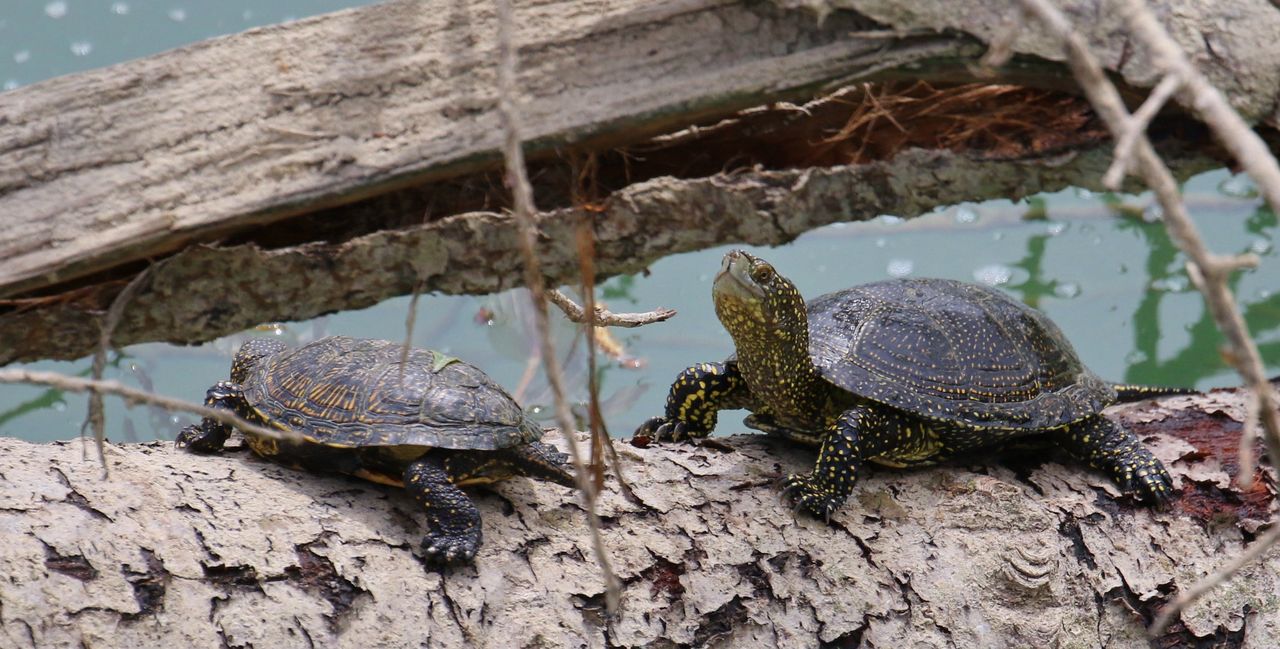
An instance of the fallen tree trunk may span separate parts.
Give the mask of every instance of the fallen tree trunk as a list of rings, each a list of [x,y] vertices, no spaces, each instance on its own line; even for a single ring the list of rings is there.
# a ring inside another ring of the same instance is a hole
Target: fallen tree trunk
[[[0,93],[0,212],[10,218],[0,236],[0,297],[0,346],[0,362],[86,355],[99,340],[97,317],[148,259],[161,261],[112,339],[118,346],[155,339],[196,343],[267,320],[290,320],[367,304],[420,287],[436,292],[493,291],[519,282],[508,261],[513,228],[501,214],[433,210],[437,182],[496,165],[498,141],[492,73],[494,28],[488,4],[399,2],[342,12],[211,40],[164,54]],[[703,0],[670,4],[612,0],[585,8],[573,0],[558,0],[522,10],[519,34],[523,115],[533,158],[564,148],[591,153],[762,104],[811,95],[821,87],[866,77],[965,80],[987,43],[1004,29],[990,7],[971,2],[962,7],[921,0],[915,13],[896,3],[847,0],[788,2],[821,9],[821,22],[808,12],[753,3]],[[1107,153],[1094,142],[1076,157],[1016,161],[942,152],[853,167],[760,170],[708,178],[660,178],[612,195],[596,221],[601,273],[633,272],[661,255],[733,241],[778,244],[815,225],[891,213],[909,216],[943,204],[1093,183]],[[1275,123],[1280,12],[1256,0],[1219,15],[1209,3],[1169,12],[1176,33],[1196,35],[1215,25],[1212,37],[1183,39],[1251,119]],[[984,79],[990,83],[1054,83],[1056,46],[1030,26],[1014,44],[1021,58]],[[380,218],[392,224],[352,236],[275,245],[260,226],[304,214],[311,220],[294,229]],[[564,235],[581,217],[571,209],[553,209],[543,214],[546,267],[553,282],[576,276],[576,251]],[[1151,84],[1140,56],[1113,42],[1114,24],[1082,22],[1114,70],[1137,87]],[[1102,15],[1093,0],[1070,3],[1080,15]],[[1210,164],[1205,156],[1183,150],[1189,171]]]
[[[83,646],[282,647],[459,646],[534,647],[714,646],[843,647],[1142,646],[1145,624],[1161,603],[1246,545],[1275,507],[1270,469],[1245,493],[1231,483],[1243,399],[1232,391],[1127,406],[1112,413],[1147,441],[1183,489],[1167,511],[1153,511],[1118,500],[1109,480],[1082,468],[1015,458],[1004,464],[962,463],[912,472],[873,471],[829,524],[791,515],[773,483],[783,474],[811,466],[813,455],[758,436],[734,436],[702,447],[617,445],[637,499],[629,500],[610,487],[600,500],[604,537],[624,586],[622,614],[610,621],[602,609],[602,584],[574,493],[552,485],[511,480],[479,498],[486,539],[474,565],[443,572],[422,565],[416,553],[423,521],[410,499],[394,488],[288,470],[241,455],[202,457],[178,453],[165,443],[107,447],[112,478],[103,481],[97,462],[84,459],[79,443],[36,445],[0,438],[0,645],[11,647]],[[1274,552],[1189,609],[1157,646],[1277,646],[1280,642],[1280,552]]]
[[[1102,189],[1099,180],[1109,161],[1109,148],[1097,147],[1051,160],[991,160],[943,151],[909,150],[888,161],[861,165],[727,174],[699,179],[662,178],[630,186],[614,195],[600,212],[588,215],[571,208],[543,212],[539,218],[542,270],[555,283],[572,283],[580,278],[579,253],[574,232],[587,217],[595,236],[595,265],[600,278],[639,271],[663,256],[733,242],[762,245],[786,243],[811,228],[839,221],[862,221],[890,212],[908,219],[959,202],[1017,197],[1074,186]],[[264,249],[252,243],[232,246],[193,246],[154,265],[132,296],[111,340],[118,346],[158,340],[180,343],[200,342],[240,331],[262,322],[304,319],[339,310],[363,308],[415,289],[448,293],[491,293],[523,284],[514,223],[509,215],[481,212],[361,236],[347,241]],[[0,364],[43,358],[74,359],[92,353],[100,342],[99,314],[105,312],[125,282],[121,280],[0,314]],[[1213,159],[1172,143],[1165,151],[1184,177],[1219,165]],[[385,203],[374,200],[361,210],[378,211]]]
[[[460,2],[390,2],[217,38],[144,59],[52,80],[0,95],[0,124],[10,136],[0,146],[0,211],[10,219],[0,246],[0,298],[178,251],[192,241],[210,241],[288,217],[496,164],[501,140],[496,109],[496,27],[490,2]],[[520,48],[523,122],[532,153],[547,153],[552,146],[642,139],[704,119],[799,94],[840,78],[935,58],[973,58],[981,51],[972,40],[951,34],[887,39],[849,35],[876,26],[850,12],[820,24],[811,15],[758,3],[705,0],[655,4],[646,0],[556,0],[519,8],[514,39]]]

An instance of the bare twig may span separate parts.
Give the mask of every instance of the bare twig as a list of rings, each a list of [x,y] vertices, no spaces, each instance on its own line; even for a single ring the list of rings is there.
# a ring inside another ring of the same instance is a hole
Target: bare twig
[[[412,348],[413,334],[415,328],[417,309],[424,281],[420,276],[419,281],[415,283],[414,289],[408,307],[405,324],[405,337],[402,346],[400,360],[399,381],[403,382],[410,352]]]
[[[1280,213],[1280,165],[1262,140],[1231,106],[1225,97],[1196,69],[1142,0],[1127,0],[1123,5],[1123,12],[1134,34],[1153,51],[1156,64],[1167,74],[1183,79],[1189,92],[1182,98],[1214,131],[1218,139],[1257,184],[1261,193],[1274,212]],[[1273,466],[1280,466],[1280,407],[1275,393],[1267,378],[1256,346],[1248,334],[1238,309],[1232,304],[1214,304],[1209,304],[1230,344],[1232,364],[1257,397],[1262,432]],[[1229,295],[1224,277],[1235,268],[1247,266],[1250,261],[1243,256],[1238,258],[1217,258],[1207,265],[1193,256],[1192,261],[1199,265],[1209,282],[1221,286],[1220,291]],[[1254,466],[1241,463],[1241,483],[1247,486],[1253,477]],[[1256,427],[1246,425],[1240,448],[1253,444]],[[1222,326],[1224,319],[1230,321],[1231,327]]]
[[[564,434],[575,469],[575,476],[587,516],[593,550],[606,582],[606,609],[611,615],[619,609],[621,585],[613,571],[600,532],[600,526],[596,508],[596,491],[588,473],[574,434],[575,426],[565,395],[562,374],[549,331],[545,284],[535,250],[537,233],[532,192],[527,176],[522,149],[519,117],[515,106],[516,88],[516,53],[512,34],[514,22],[510,0],[496,0],[499,60],[498,64],[499,118],[504,131],[503,150],[508,181],[512,188],[514,213],[520,226],[520,248],[525,261],[526,283],[533,295],[535,317],[545,372],[554,398],[556,419]]]
[[[590,467],[594,488],[598,491],[604,488],[604,447],[610,446],[607,429],[599,408],[599,383],[597,373],[597,357],[596,328],[594,324],[584,323],[581,327],[586,339],[588,369],[588,420],[591,440]],[[596,309],[595,297],[594,232],[590,229],[589,221],[583,220],[579,225],[577,233],[577,245],[582,281],[581,291],[585,312],[594,313]]]
[[[1114,191],[1119,189],[1124,177],[1132,166],[1133,150],[1139,136],[1145,132],[1151,122],[1171,96],[1183,86],[1182,78],[1176,74],[1170,74],[1165,76],[1139,108],[1132,115],[1125,130],[1117,139],[1113,163],[1103,177],[1102,181],[1104,186]]]
[[[1142,0],[1125,0],[1122,10],[1135,36],[1153,51],[1156,65],[1167,75],[1175,75],[1183,80],[1188,91],[1179,100],[1193,109],[1215,132],[1220,141],[1253,179],[1257,182],[1260,191],[1274,211],[1280,214],[1280,165],[1265,143],[1234,109],[1220,91],[1209,82],[1190,61]]]
[[[145,279],[149,276],[152,267],[148,266],[135,276],[114,299],[101,321],[99,343],[93,358],[91,373],[93,381],[101,381],[105,370],[108,350],[113,347],[112,338],[123,314],[125,305],[133,299]],[[82,436],[86,427],[92,426],[96,447],[102,467],[104,479],[109,477],[109,469],[105,455],[105,417],[101,393],[91,390],[88,402],[88,411],[84,422],[81,427]]]
[[[1172,622],[1174,615],[1181,611],[1217,586],[1231,577],[1242,568],[1259,558],[1280,541],[1280,526],[1274,526],[1263,536],[1257,539],[1243,552],[1221,567],[1215,572],[1199,581],[1180,593],[1174,600],[1163,608],[1151,625],[1151,631],[1154,636],[1162,631]]]
[[[599,305],[594,305],[594,317],[590,319],[591,326],[614,326],[632,328],[654,323],[664,321],[676,315],[676,311],[661,307],[648,312],[632,313],[613,313]],[[545,294],[548,300],[560,308],[566,318],[575,323],[583,324],[587,322],[586,310],[558,289],[548,289]]]
[[[1157,154],[1143,131],[1135,131],[1133,149],[1137,169],[1163,208],[1165,225],[1172,238],[1188,257],[1188,273],[1204,296],[1209,311],[1230,345],[1230,361],[1256,396],[1272,462],[1280,467],[1280,417],[1274,404],[1274,392],[1265,377],[1258,351],[1247,331],[1226,280],[1231,272],[1257,262],[1248,256],[1220,257],[1210,252],[1199,235],[1181,199],[1177,183]],[[1273,209],[1280,209],[1280,168],[1261,142],[1227,104],[1220,94],[1199,75],[1140,0],[1127,0],[1125,10],[1134,32],[1152,47],[1166,74],[1180,79],[1189,88],[1195,108],[1260,185]],[[1115,137],[1123,136],[1133,121],[1116,90],[1082,38],[1060,11],[1045,0],[1021,0],[1024,9],[1036,16],[1064,41],[1069,63],[1084,92]],[[1256,541],[1255,546],[1216,573],[1198,583],[1166,607],[1149,631],[1157,636],[1180,609],[1227,578],[1256,555],[1263,541]],[[1245,453],[1239,475],[1242,482],[1252,479],[1253,466],[1243,466],[1243,461],[1253,459]],[[1252,437],[1241,439],[1241,447],[1254,443]]]
[[[170,410],[190,413],[221,422],[242,431],[279,439],[294,438],[288,431],[263,427],[241,418],[228,410],[209,407],[132,388],[113,380],[95,380],[64,375],[59,373],[16,369],[0,369],[0,383],[22,383],[42,385],[73,392],[90,392],[120,396],[129,404],[140,403],[153,404]]]
[[[1011,18],[991,40],[987,51],[979,61],[980,67],[989,70],[1001,67],[1009,61],[1013,54],[1013,45],[1025,25],[1026,17],[1026,11],[1018,11]]]

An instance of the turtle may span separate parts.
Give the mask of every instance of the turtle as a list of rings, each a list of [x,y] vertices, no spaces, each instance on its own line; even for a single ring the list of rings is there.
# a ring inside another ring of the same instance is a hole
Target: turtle
[[[292,349],[276,338],[254,338],[244,343],[233,359],[229,381],[220,381],[207,391],[205,406],[230,410],[252,423],[294,434],[274,437],[243,431],[247,447],[261,457],[298,469],[341,473],[403,488],[426,510],[429,527],[420,547],[428,561],[445,564],[471,562],[481,543],[480,512],[460,487],[523,475],[574,488],[576,484],[565,454],[539,440],[544,432],[505,391],[475,366],[437,351],[412,347],[402,363],[403,344],[389,341],[332,336]],[[208,454],[222,448],[232,431],[226,424],[209,418],[179,431],[177,447]]]
[[[750,409],[745,425],[820,450],[813,471],[784,478],[782,491],[796,508],[827,520],[851,493],[866,461],[898,468],[931,465],[965,452],[1030,435],[1047,436],[1070,456],[1107,473],[1122,491],[1158,505],[1172,498],[1174,482],[1161,462],[1131,433],[1100,413],[1115,401],[1194,392],[1186,389],[1108,383],[1085,367],[1059,328],[1040,312],[991,287],[945,279],[900,278],[859,285],[805,302],[795,285],[758,256],[734,249],[724,256],[712,290],[716,313],[735,343],[736,352],[722,363],[700,363],[683,370],[671,385],[663,416],[647,419],[635,432],[654,440],[696,440],[715,429],[719,409]]]

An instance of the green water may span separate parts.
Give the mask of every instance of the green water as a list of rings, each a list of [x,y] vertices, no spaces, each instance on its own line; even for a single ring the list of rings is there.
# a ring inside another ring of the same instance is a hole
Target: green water
[[[1107,379],[1205,388],[1237,381],[1218,355],[1220,338],[1184,272],[1182,256],[1173,248],[1160,224],[1143,220],[1145,198],[1095,196],[1074,189],[1016,204],[1000,201],[952,207],[908,222],[885,216],[872,223],[828,226],[779,248],[747,248],[768,259],[808,296],[897,275],[945,277],[992,283],[1046,312],[1061,326],[1087,364]],[[613,434],[627,434],[645,418],[661,411],[666,385],[691,362],[720,359],[732,352],[729,339],[713,316],[709,286],[726,246],[659,260],[647,276],[616,277],[599,286],[598,297],[616,311],[668,306],[680,312],[672,321],[632,330],[612,330],[626,354],[621,359],[602,357],[602,397],[607,422]],[[525,294],[514,291],[492,296],[422,296],[413,341],[470,360],[512,390],[525,406],[544,412],[550,398],[534,357],[536,344]],[[125,348],[106,375],[144,389],[199,401],[209,384],[226,377],[230,356],[251,335],[275,335],[295,344],[334,334],[402,339],[410,299],[396,298],[365,310],[330,315],[307,322],[272,325],[193,348],[151,343]],[[1277,218],[1249,194],[1247,184],[1220,171],[1194,178],[1187,186],[1189,206],[1213,249],[1222,252],[1256,251],[1264,260],[1258,269],[1241,274],[1233,283],[1271,373],[1280,373],[1280,264],[1273,243],[1277,233]],[[0,433],[38,441],[74,437],[84,417],[86,397],[33,387],[0,387]],[[169,437],[191,418],[145,407],[125,408],[118,401],[108,400],[109,437],[129,441]],[[572,396],[580,402],[586,395],[585,348],[572,325],[560,320],[556,329]],[[86,359],[73,362],[38,362],[29,367],[81,374],[90,366]],[[736,419],[724,418],[724,430],[737,430]]]
[[[872,223],[828,226],[777,249],[747,248],[771,261],[809,296],[891,276],[934,276],[992,283],[1049,314],[1061,326],[1085,362],[1106,379],[1207,388],[1237,381],[1219,357],[1220,338],[1183,269],[1183,258],[1170,243],[1146,197],[1114,197],[1069,190],[1014,204],[1004,200],[951,207],[908,222],[885,216]],[[193,40],[288,17],[284,3],[272,3],[270,12],[248,3],[192,6],[146,2],[109,2],[21,3],[23,9],[0,8],[0,84],[16,85],[152,52]],[[599,287],[599,297],[615,311],[671,307],[680,312],[672,321],[634,330],[612,330],[625,352],[623,359],[601,358],[602,396],[607,423],[614,434],[629,434],[641,420],[660,412],[669,380],[691,362],[720,359],[731,352],[730,340],[716,320],[710,303],[710,283],[728,246],[661,259],[647,276],[613,278]],[[512,390],[526,406],[544,413],[549,397],[535,358],[531,316],[521,292],[491,296],[424,296],[419,303],[414,342],[470,360]],[[333,334],[402,339],[409,298],[397,298],[368,309],[268,327],[194,347],[148,344],[129,347],[113,358],[106,376],[149,391],[199,401],[209,385],[226,376],[231,354],[250,335],[276,335],[293,344]],[[1221,171],[1201,175],[1186,185],[1187,203],[1213,249],[1220,253],[1254,251],[1262,257],[1261,267],[1238,276],[1233,284],[1271,374],[1280,373],[1280,260],[1274,246],[1278,223],[1245,181]],[[37,387],[0,385],[0,434],[40,441],[75,437],[84,418],[86,397]],[[107,398],[107,431],[115,442],[169,438],[192,418],[142,406],[129,409]],[[585,349],[573,327],[561,321],[556,328],[573,399],[585,399]],[[85,375],[91,363],[84,359],[71,362],[37,362],[26,367]],[[287,11],[306,16],[355,2],[289,2]],[[736,418],[724,417],[722,431],[741,430]]]

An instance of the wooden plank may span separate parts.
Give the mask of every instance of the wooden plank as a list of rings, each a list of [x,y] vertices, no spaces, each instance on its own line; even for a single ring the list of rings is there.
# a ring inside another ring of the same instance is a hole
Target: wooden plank
[[[428,2],[391,2],[210,40],[136,61],[39,83],[0,96],[0,212],[7,224],[0,236],[0,298],[29,292],[138,260],[165,256],[193,242],[211,241],[245,228],[473,169],[495,159],[500,140],[496,114],[494,20],[489,2],[432,0]],[[845,76],[924,58],[953,56],[965,45],[954,36],[858,39],[849,34],[873,26],[852,13],[836,13],[820,24],[812,15],[754,2],[719,0],[546,0],[517,7],[523,119],[534,150],[624,132],[636,136],[744,107]]]

